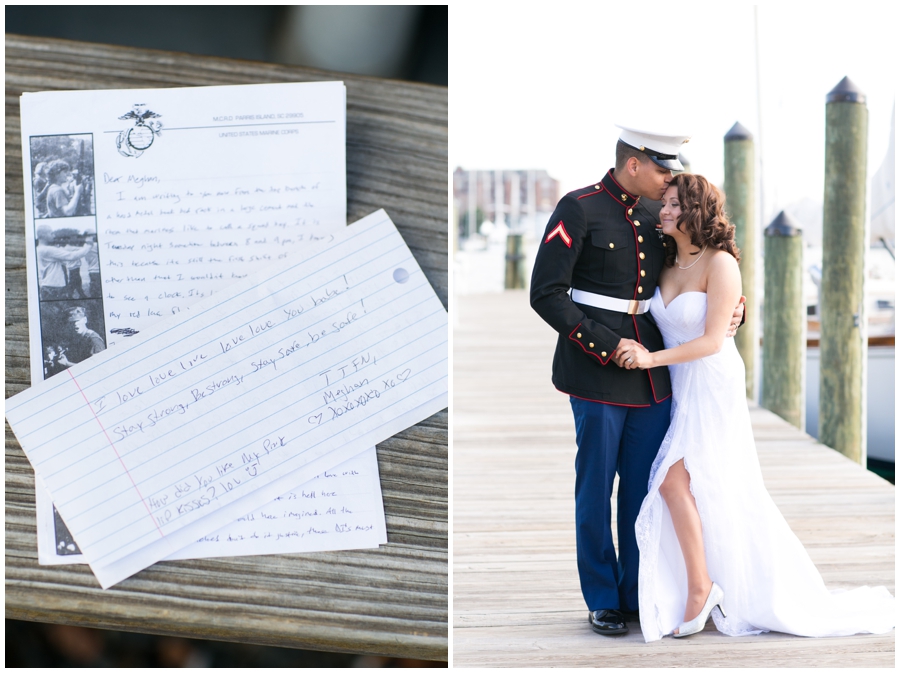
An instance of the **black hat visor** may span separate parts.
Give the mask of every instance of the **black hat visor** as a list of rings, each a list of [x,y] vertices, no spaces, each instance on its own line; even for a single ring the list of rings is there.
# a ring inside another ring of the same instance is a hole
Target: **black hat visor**
[[[620,140],[620,142],[647,155],[654,163],[666,169],[678,171],[684,171],[684,167],[679,160],[677,155],[670,155],[661,153],[646,147],[640,148],[636,148]]]
[[[677,171],[684,171],[684,167],[677,157],[671,158],[659,158],[651,154],[647,153],[650,159],[656,164],[667,169]],[[672,155],[660,155],[664,157],[669,157]]]

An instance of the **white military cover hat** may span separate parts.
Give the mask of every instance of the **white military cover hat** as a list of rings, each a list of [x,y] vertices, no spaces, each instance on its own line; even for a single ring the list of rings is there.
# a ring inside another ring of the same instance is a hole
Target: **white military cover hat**
[[[682,134],[673,134],[655,131],[648,131],[642,128],[628,127],[621,124],[615,125],[622,130],[619,140],[632,147],[646,154],[653,162],[662,167],[672,170],[681,171],[685,169],[677,157],[682,145],[690,140],[690,136]]]

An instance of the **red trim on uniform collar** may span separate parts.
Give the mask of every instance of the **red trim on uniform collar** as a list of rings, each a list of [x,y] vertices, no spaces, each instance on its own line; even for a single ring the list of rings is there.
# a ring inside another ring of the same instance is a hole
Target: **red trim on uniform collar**
[[[622,199],[611,191],[608,185],[603,185],[605,191],[618,203],[622,206],[628,208],[635,206],[639,201],[640,197],[632,194],[618,183],[613,176],[613,169],[610,169],[607,174],[603,179],[604,181],[608,178],[619,190],[627,196],[627,199],[623,201]]]
[[[626,189],[619,184],[614,177],[614,169],[609,169],[608,174],[610,178],[621,190],[625,192],[628,196],[636,201],[638,201],[640,197],[632,194]]]

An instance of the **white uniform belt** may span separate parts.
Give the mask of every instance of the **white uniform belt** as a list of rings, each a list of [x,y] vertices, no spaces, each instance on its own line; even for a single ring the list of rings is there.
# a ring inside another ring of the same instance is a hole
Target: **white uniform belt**
[[[650,300],[630,300],[614,298],[602,295],[571,288],[571,298],[575,302],[607,310],[615,311],[630,314],[628,315],[643,314],[649,310]]]

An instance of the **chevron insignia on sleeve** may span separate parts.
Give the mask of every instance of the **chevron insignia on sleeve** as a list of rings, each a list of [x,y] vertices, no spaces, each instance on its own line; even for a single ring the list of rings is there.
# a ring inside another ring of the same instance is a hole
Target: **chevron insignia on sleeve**
[[[571,248],[572,242],[572,238],[567,232],[562,221],[562,219],[558,224],[547,236],[544,243],[549,243],[554,237],[559,236],[562,241],[564,242],[567,247]]]

